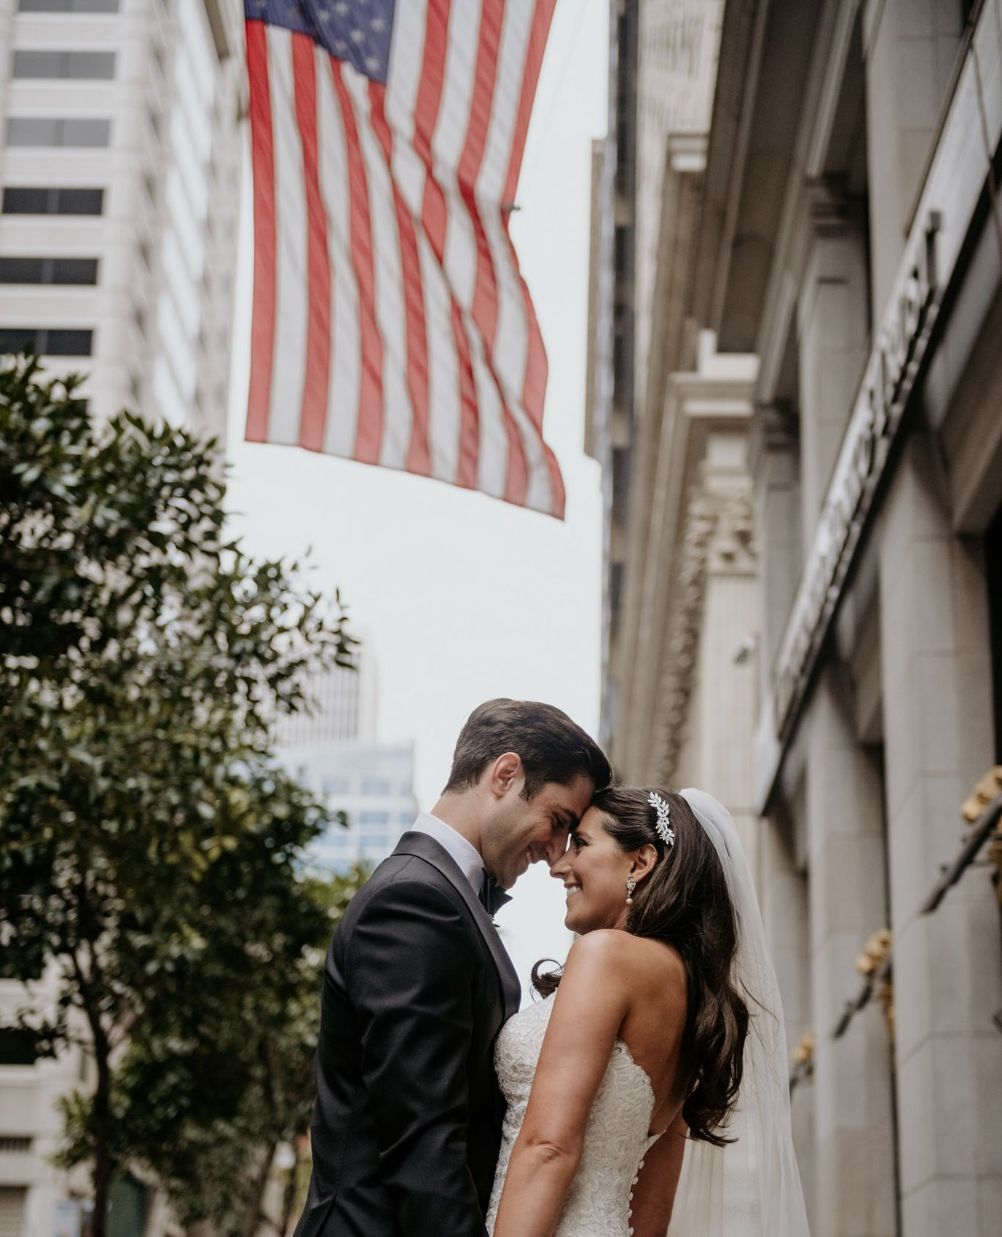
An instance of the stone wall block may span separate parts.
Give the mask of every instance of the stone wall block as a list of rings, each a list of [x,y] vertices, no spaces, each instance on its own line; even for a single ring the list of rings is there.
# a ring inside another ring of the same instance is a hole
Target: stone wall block
[[[924,653],[913,656],[910,679],[912,691],[902,690],[903,704],[914,707],[916,724],[914,731],[918,743],[917,758],[924,775],[933,774],[955,775],[963,760],[962,712],[955,656],[946,650],[940,652]],[[951,815],[956,818],[959,801]]]
[[[871,933],[885,926],[884,837],[872,834],[868,836],[834,835],[827,837],[820,861],[820,878],[812,888],[825,933],[848,931],[856,937],[860,953]],[[860,926],[868,923],[872,926],[860,933]]]
[[[891,922],[896,935],[917,916],[922,905],[940,878],[943,867],[955,859],[964,836],[958,809],[965,790],[960,779],[950,774],[918,776],[917,766],[911,788],[900,808],[892,814],[889,821]]]
[[[952,539],[939,535],[915,539],[911,548],[907,570],[902,577],[899,586],[909,593],[909,609],[913,616],[913,629],[910,641],[914,648],[929,652],[952,652],[956,645],[956,632],[954,624],[953,569]]]
[[[1002,1176],[983,1178],[977,1182],[976,1193],[977,1219],[980,1226],[978,1232],[986,1234],[997,1232],[999,1219],[1002,1214]]]
[[[994,1025],[989,1025],[981,1036],[975,1041],[972,1062],[974,1078],[974,1093],[978,1116],[979,1135],[977,1142],[974,1169],[977,1175],[993,1177],[1002,1188],[1002,1039]],[[1002,1215],[1002,1210],[995,1213],[996,1222]]]
[[[860,952],[860,934],[856,932],[830,932],[822,946],[814,950],[811,959],[812,1009],[814,1023],[818,1039],[818,1053],[822,1055],[831,1032],[843,1011],[847,1000],[857,995],[861,980],[854,967]]]
[[[929,969],[926,963],[926,923],[919,919],[910,923],[903,931],[895,934],[893,962],[895,1013],[895,1042],[898,1067],[910,1059],[919,1046],[926,1041],[933,1029],[933,1008],[931,995]]]
[[[902,1198],[903,1233],[910,1237],[984,1237],[997,1231],[997,1216],[987,1228],[980,1225],[977,1194],[972,1191],[968,1180],[930,1182]]]
[[[903,1198],[931,1180],[937,1165],[936,1146],[939,1136],[933,1116],[935,1098],[933,1089],[930,1040],[926,1040],[924,1045],[904,1061],[897,1061],[897,1091],[900,1181]],[[906,1226],[905,1231],[912,1237],[912,1231]]]
[[[980,653],[987,669],[989,662],[989,618],[985,592],[983,553],[979,544],[956,538],[951,544],[950,595],[953,607],[953,626],[958,650]]]

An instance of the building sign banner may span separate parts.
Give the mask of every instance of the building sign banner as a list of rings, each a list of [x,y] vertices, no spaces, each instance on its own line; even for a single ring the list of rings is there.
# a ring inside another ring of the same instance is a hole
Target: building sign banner
[[[869,357],[773,671],[771,708],[765,713],[757,742],[762,757],[756,795],[760,811],[765,809],[776,779],[823,641],[827,634],[906,408],[927,353],[935,321],[978,213],[978,205],[990,177],[992,159],[1002,140],[1002,59],[998,56],[993,6],[984,6],[972,34],[915,213],[893,294]]]

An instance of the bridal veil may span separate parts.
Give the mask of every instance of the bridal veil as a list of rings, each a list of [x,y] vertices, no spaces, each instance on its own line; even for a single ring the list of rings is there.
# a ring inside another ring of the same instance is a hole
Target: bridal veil
[[[737,922],[737,948],[734,966],[734,984],[748,1002],[751,1021],[744,1051],[743,1081],[725,1132],[733,1141],[721,1149],[700,1141],[687,1141],[668,1237],[809,1237],[801,1183],[792,1141],[786,1040],[777,978],[769,956],[760,910],[747,860],[731,815],[714,797],[699,789],[684,789],[681,794],[712,841],[722,864]]]

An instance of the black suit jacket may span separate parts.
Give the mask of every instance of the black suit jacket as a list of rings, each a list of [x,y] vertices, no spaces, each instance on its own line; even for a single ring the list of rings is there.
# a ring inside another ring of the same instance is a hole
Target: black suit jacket
[[[481,1237],[497,1159],[504,1108],[493,1068],[493,1044],[504,1021],[517,1010],[520,996],[517,977],[490,919],[459,867],[432,837],[409,831],[352,901],[334,935],[326,961],[317,1062],[317,1093],[312,1130],[313,1170],[306,1207],[294,1237]]]

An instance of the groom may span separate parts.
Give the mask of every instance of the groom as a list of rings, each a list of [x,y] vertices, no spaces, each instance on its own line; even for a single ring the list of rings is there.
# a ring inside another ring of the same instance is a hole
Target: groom
[[[421,815],[351,903],[334,937],[326,960],[317,1062],[317,1094],[312,1131],[313,1171],[307,1203],[294,1237],[481,1237],[497,1159],[504,1108],[493,1070],[493,1045],[499,1029],[519,1007],[519,983],[491,920],[493,909],[507,899],[502,893],[535,861],[555,862],[593,794],[611,781],[609,762],[595,742],[560,710],[545,704],[498,699],[477,707],[459,735],[448,782],[432,813]]]

